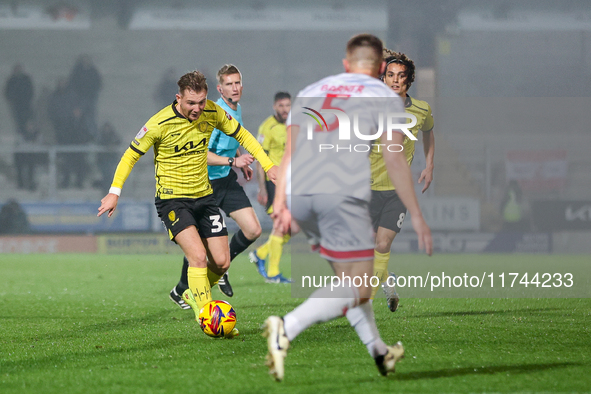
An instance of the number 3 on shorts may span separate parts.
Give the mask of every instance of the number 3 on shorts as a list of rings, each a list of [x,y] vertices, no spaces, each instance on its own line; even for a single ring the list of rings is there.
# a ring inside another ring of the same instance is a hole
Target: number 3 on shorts
[[[400,230],[402,226],[405,218],[405,213],[400,213],[399,218],[399,219],[396,224]]]
[[[209,218],[212,222],[213,227],[211,231],[213,233],[217,233],[221,231],[225,227],[226,227],[225,223],[221,215],[211,215],[213,216],[209,216]]]

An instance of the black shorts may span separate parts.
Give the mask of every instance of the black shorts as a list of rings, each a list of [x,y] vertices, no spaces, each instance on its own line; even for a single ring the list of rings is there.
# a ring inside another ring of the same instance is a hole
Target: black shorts
[[[265,184],[268,198],[266,206],[267,213],[270,214],[273,212],[272,209],[272,205],[274,200],[275,194],[275,185],[272,181],[268,180],[265,180]]]
[[[382,227],[399,233],[403,224],[407,212],[406,208],[400,199],[395,190],[381,191],[376,191],[372,190],[371,195],[370,210],[370,214],[374,231],[377,231],[378,227]]]
[[[215,199],[217,204],[225,213],[228,216],[235,211],[252,206],[243,188],[238,182],[238,178],[235,170],[231,170],[228,176],[210,181],[213,188],[213,196]]]
[[[168,232],[169,238],[173,241],[177,234],[186,228],[192,225],[196,227],[201,238],[207,238],[223,236],[227,236],[228,234],[223,217],[212,195],[208,195],[197,199],[192,198],[156,199],[155,203],[158,215],[164,224]]]

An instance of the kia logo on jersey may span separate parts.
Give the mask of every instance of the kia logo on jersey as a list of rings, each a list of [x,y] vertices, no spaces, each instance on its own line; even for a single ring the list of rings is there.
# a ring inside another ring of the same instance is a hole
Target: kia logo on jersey
[[[190,141],[186,143],[181,147],[180,148],[177,144],[174,148],[174,153],[178,153],[182,151],[186,151],[194,149],[200,146],[201,145],[206,145],[206,138],[204,138],[196,144],[195,145],[194,141]]]

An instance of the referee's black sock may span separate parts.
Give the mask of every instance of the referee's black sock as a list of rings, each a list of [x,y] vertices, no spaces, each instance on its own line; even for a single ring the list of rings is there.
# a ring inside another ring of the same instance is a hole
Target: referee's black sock
[[[230,262],[239,254],[248,248],[255,240],[248,240],[241,229],[236,233],[235,233],[230,242],[230,247],[229,245],[230,253]]]
[[[188,273],[189,263],[186,257],[184,257],[180,281],[179,282],[176,287],[176,291],[178,295],[182,295],[184,291],[188,289],[189,288],[188,283],[188,279],[187,275]]]

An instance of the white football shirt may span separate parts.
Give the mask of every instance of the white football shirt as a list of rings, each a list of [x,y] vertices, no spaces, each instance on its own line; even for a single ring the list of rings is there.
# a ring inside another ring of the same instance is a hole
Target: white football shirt
[[[368,201],[371,195],[370,188],[370,171],[369,152],[381,134],[379,130],[386,132],[388,128],[388,115],[391,123],[407,123],[391,115],[404,114],[404,107],[402,99],[381,81],[365,74],[343,73],[337,75],[330,76],[310,85],[298,93],[286,124],[299,126],[299,132],[292,143],[295,148],[288,173],[286,193],[294,195],[334,194],[349,196]]]

